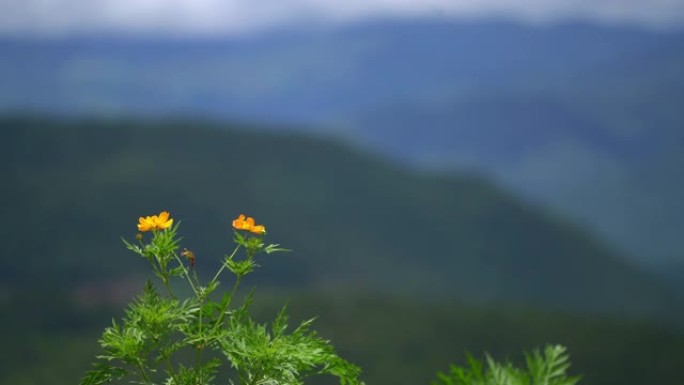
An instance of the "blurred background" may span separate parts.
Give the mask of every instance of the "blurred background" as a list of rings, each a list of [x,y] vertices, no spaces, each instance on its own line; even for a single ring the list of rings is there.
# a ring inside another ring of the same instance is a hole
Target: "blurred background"
[[[572,373],[583,375],[583,384],[681,384],[684,354],[684,2],[673,0],[512,0],[362,0],[261,0],[5,0],[0,3],[0,273],[1,341],[0,384],[77,384],[98,350],[97,337],[141,288],[149,273],[143,260],[125,250],[119,237],[134,238],[138,217],[168,210],[181,225],[185,246],[197,252],[199,273],[211,275],[231,246],[231,220],[244,211],[269,229],[268,240],[296,250],[292,253],[265,257],[247,285],[258,286],[256,315],[268,319],[288,300],[295,321],[318,315],[317,328],[339,348],[341,354],[362,366],[367,384],[427,384],[451,362],[464,363],[466,352],[520,360],[520,352],[549,342],[567,345],[573,361]]]

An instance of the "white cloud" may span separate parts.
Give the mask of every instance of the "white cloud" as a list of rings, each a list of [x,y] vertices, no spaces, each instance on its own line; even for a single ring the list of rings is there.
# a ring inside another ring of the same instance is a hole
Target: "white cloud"
[[[367,17],[386,15],[451,15],[465,17],[483,15],[497,15],[536,21],[583,17],[601,20],[607,22],[629,22],[655,26],[680,26],[684,24],[684,1],[680,0],[0,0],[0,33],[54,34],[84,32],[154,32],[212,34],[227,34],[256,30],[285,23],[304,20],[335,21],[344,21]]]

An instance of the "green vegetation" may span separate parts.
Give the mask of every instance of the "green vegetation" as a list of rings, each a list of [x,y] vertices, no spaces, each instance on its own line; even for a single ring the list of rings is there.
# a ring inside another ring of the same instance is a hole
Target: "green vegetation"
[[[543,354],[536,350],[530,354],[525,353],[526,361],[526,370],[517,368],[510,363],[500,364],[487,355],[486,360],[486,370],[483,364],[472,357],[468,356],[468,367],[462,368],[452,364],[448,373],[438,373],[438,379],[432,385],[576,385],[579,381],[579,377],[568,377],[566,372],[570,365],[568,356],[564,347],[560,346],[546,346]]]
[[[684,334],[647,323],[614,318],[599,318],[556,313],[540,310],[489,306],[483,307],[452,301],[429,303],[365,293],[318,291],[277,292],[259,289],[252,309],[255,318],[261,324],[273,318],[284,301],[288,301],[288,311],[294,325],[317,314],[316,328],[322,338],[333,340],[338,353],[363,368],[362,380],[368,384],[430,384],[437,371],[447,369],[450,364],[465,365],[465,352],[488,352],[496,361],[511,358],[518,366],[521,352],[552,342],[567,346],[573,365],[572,373],[582,374],[581,385],[612,385],[647,384],[676,385],[680,384],[681,350],[684,345]],[[4,321],[0,337],[6,346],[11,346],[0,366],[0,384],[7,385],[72,385],[78,382],[89,368],[93,356],[100,354],[96,341],[102,329],[111,324],[112,315],[120,315],[121,305],[106,309],[87,307],[62,301],[62,305],[47,311],[31,306],[3,306]],[[46,302],[55,301],[54,297],[27,295],[32,298],[46,298]],[[247,279],[244,287],[253,287],[255,279]],[[36,320],[41,320],[45,323],[35,327]],[[141,279],[139,290],[145,285]]]
[[[292,331],[288,331],[288,320],[284,307],[270,325],[257,324],[248,313],[253,300],[250,292],[241,302],[236,297],[241,281],[257,267],[257,255],[285,251],[276,244],[263,244],[264,225],[255,225],[253,218],[242,215],[233,222],[235,249],[225,257],[221,267],[211,280],[203,281],[195,270],[196,255],[188,249],[179,252],[181,239],[177,234],[179,224],[174,225],[169,213],[165,211],[157,215],[140,218],[138,230],[142,232],[153,232],[151,238],[138,234],[134,243],[124,242],[128,249],[147,260],[166,289],[165,295],[161,295],[150,280],[146,285],[144,292],[129,306],[123,319],[106,328],[99,342],[103,351],[94,367],[81,382],[82,385],[96,385],[110,383],[191,385],[221,383],[248,385],[266,384],[279,385],[300,385],[306,377],[316,374],[328,374],[338,377],[341,385],[358,385],[359,368],[336,355],[333,347],[310,330],[311,320],[305,321]],[[213,300],[212,295],[219,289],[221,274],[224,270],[233,273],[233,288],[222,295],[219,300]],[[185,300],[176,295],[172,283],[180,279],[192,292]],[[219,373],[223,367],[224,374],[229,367],[232,373],[227,378]]]
[[[132,219],[143,213],[167,209],[183,220],[185,243],[201,245],[195,249],[198,274],[207,274],[220,267],[224,243],[232,237],[228,229],[238,209],[249,211],[269,225],[269,232],[296,251],[272,258],[245,286],[261,286],[252,311],[259,324],[272,317],[286,299],[292,321],[301,322],[316,314],[320,337],[333,340],[339,353],[364,368],[363,380],[369,384],[426,384],[466,352],[488,352],[498,361],[547,343],[566,345],[583,385],[678,384],[684,335],[661,325],[663,321],[679,322],[682,309],[673,292],[649,275],[623,262],[623,258],[581,229],[524,204],[481,179],[459,175],[427,175],[406,170],[334,142],[287,134],[254,134],[238,131],[239,127],[192,122],[160,122],[109,120],[53,120],[18,117],[0,119],[0,176],[5,183],[0,208],[10,220],[0,223],[0,283],[0,304],[4,318],[0,338],[11,353],[0,364],[0,383],[10,385],[75,384],[88,368],[90,358],[97,353],[97,331],[110,324],[112,314],[143,288],[145,263],[120,252],[120,237],[133,238]],[[230,176],[245,175],[237,182]]]

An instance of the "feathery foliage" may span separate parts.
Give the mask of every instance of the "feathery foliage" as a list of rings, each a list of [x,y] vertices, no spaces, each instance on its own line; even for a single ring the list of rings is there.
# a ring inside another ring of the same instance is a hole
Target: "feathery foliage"
[[[467,359],[468,363],[464,368],[456,365],[451,365],[449,373],[437,373],[438,380],[433,381],[432,385],[576,385],[579,381],[579,377],[568,376],[566,372],[570,365],[569,360],[565,347],[558,345],[545,347],[543,353],[536,349],[531,353],[525,353],[526,365],[525,369],[518,368],[509,362],[501,363],[496,362],[491,356],[486,355],[486,365],[469,355]]]
[[[289,332],[284,308],[270,325],[258,324],[248,314],[252,299],[250,292],[237,307],[235,299],[242,278],[258,267],[254,259],[257,254],[287,251],[276,244],[267,245],[263,244],[264,226],[254,224],[252,219],[234,221],[236,247],[230,255],[225,257],[221,268],[207,284],[203,285],[194,267],[197,261],[195,254],[187,248],[178,253],[180,239],[177,235],[178,224],[173,226],[167,213],[140,219],[139,231],[152,231],[152,240],[145,244],[143,234],[138,234],[136,243],[124,242],[127,248],[147,260],[166,289],[166,295],[161,295],[150,281],[142,294],[130,304],[121,321],[115,321],[104,332],[99,341],[103,351],[94,367],[81,381],[81,385],[96,385],[108,383],[156,385],[207,385],[218,383],[237,385],[300,385],[307,376],[318,374],[327,374],[338,377],[341,385],[358,385],[359,368],[339,357],[329,342],[319,337],[310,327],[312,320],[305,321]],[[225,269],[235,275],[232,290],[215,301],[211,296],[220,286],[219,278]],[[181,301],[174,292],[172,280],[179,278],[185,280],[194,295]],[[238,258],[241,250],[244,257]]]

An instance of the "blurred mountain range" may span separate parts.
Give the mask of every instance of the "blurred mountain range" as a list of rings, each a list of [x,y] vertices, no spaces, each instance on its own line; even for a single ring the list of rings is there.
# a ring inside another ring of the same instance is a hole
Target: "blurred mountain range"
[[[0,222],[2,268],[0,277],[11,292],[23,292],[38,282],[54,282],[65,290],[138,276],[146,271],[143,260],[125,251],[119,237],[133,238],[138,217],[167,209],[183,224],[184,244],[197,252],[200,269],[214,270],[231,245],[230,220],[243,211],[265,223],[277,242],[297,251],[285,256],[271,257],[259,275],[267,285],[315,290],[367,290],[436,300],[457,298],[475,303],[508,303],[564,311],[645,316],[662,320],[675,320],[682,316],[677,291],[630,264],[588,233],[522,202],[481,179],[459,175],[426,174],[409,171],[332,141],[282,133],[250,133],[250,127],[205,125],[199,122],[148,122],[92,120],[60,121],[16,117],[0,119],[0,176],[6,185],[0,207],[8,220]]]
[[[684,108],[684,32],[653,32],[625,26],[606,27],[580,23],[540,26],[528,26],[500,21],[450,22],[428,19],[415,21],[375,21],[343,28],[286,30],[234,39],[173,39],[157,37],[78,37],[48,40],[0,40],[0,111],[25,110],[69,115],[96,114],[152,116],[206,116],[276,124],[263,126],[305,130],[341,136],[410,164],[435,169],[456,169],[485,174],[534,203],[545,205],[578,223],[589,225],[624,255],[645,266],[670,272],[684,264]]]

